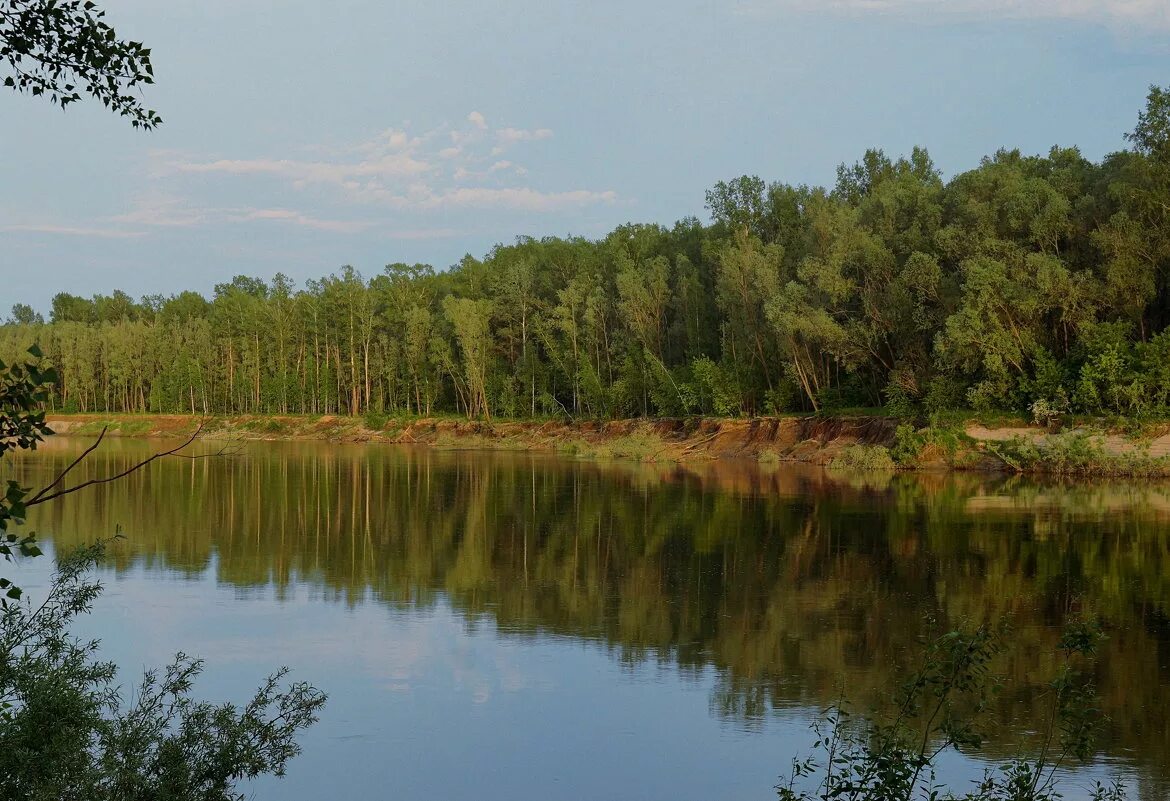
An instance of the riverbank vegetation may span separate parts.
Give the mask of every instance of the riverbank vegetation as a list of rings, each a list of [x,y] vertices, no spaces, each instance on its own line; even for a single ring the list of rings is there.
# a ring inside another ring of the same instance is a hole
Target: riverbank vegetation
[[[1170,189],[1170,93],[1154,87],[1124,150],[1093,163],[1074,148],[1055,148],[1042,157],[1004,149],[946,181],[923,149],[897,160],[871,150],[858,163],[841,166],[833,188],[796,186],[746,177],[719,183],[707,193],[708,225],[690,217],[670,226],[625,224],[602,238],[523,238],[445,269],[393,263],[371,279],[348,267],[298,288],[287,277],[234,279],[206,298],[194,292],[134,299],[125,291],[86,299],[65,293],[55,296],[48,319],[19,303],[0,333],[0,359],[38,342],[62,375],[51,401],[55,409],[92,412],[276,413],[605,418],[696,415],[741,416],[880,407],[902,415],[959,409],[1008,410],[1052,421],[1068,413],[1138,417],[1170,413],[1170,211],[1161,200]]]

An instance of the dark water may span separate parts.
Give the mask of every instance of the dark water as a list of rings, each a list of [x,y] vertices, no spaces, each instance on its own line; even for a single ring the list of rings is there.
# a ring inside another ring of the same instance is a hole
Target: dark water
[[[1011,650],[995,665],[1006,681],[990,717],[989,760],[1024,746],[1045,721],[1044,684],[1053,673],[1061,624],[1074,609],[1100,615],[1108,632],[1097,677],[1109,723],[1093,765],[1071,776],[1070,799],[1090,778],[1120,773],[1146,798],[1165,797],[1170,776],[1170,487],[1143,483],[1059,484],[974,476],[852,476],[817,470],[726,463],[685,467],[590,463],[511,454],[458,453],[319,443],[252,443],[230,457],[159,462],[123,481],[79,493],[40,510],[32,526],[59,548],[123,530],[127,538],[105,573],[107,591],[84,629],[104,638],[104,654],[121,664],[128,687],[143,667],[163,664],[178,649],[206,658],[202,696],[239,699],[274,666],[286,664],[330,693],[332,699],[286,779],[249,788],[258,799],[767,799],[793,756],[808,747],[810,718],[844,691],[859,708],[882,702],[927,632],[969,622],[1011,620]],[[114,442],[79,471],[79,478],[113,472],[159,447],[157,443]],[[61,439],[17,465],[30,485],[62,467],[84,444]],[[960,783],[978,777],[984,762],[955,757],[944,763],[944,777]],[[30,590],[45,574],[40,560],[19,567]]]

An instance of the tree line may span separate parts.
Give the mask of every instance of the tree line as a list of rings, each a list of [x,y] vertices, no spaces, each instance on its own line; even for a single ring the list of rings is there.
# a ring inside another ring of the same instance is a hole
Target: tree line
[[[475,418],[748,415],[880,406],[899,414],[953,409],[1050,411],[1135,416],[1170,414],[1170,91],[1153,86],[1126,148],[1093,163],[1074,148],[1054,148],[1044,157],[1003,149],[946,182],[924,149],[894,160],[873,149],[855,164],[840,166],[833,188],[770,183],[749,175],[718,184],[706,193],[709,224],[691,216],[672,225],[625,224],[602,238],[523,238],[443,270],[395,262],[368,280],[350,266],[299,288],[281,273],[268,281],[244,276],[216,286],[210,299],[194,292],[134,299],[124,291],[86,299],[63,292],[54,298],[48,322],[20,303],[0,331],[0,357],[8,359],[36,341],[62,375],[51,404],[62,410],[132,412],[466,415]]]

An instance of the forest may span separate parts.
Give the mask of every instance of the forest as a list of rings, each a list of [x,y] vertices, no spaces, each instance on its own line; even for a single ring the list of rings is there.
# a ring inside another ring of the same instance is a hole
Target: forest
[[[36,343],[61,374],[51,402],[57,410],[89,412],[411,415],[461,414],[475,418],[751,415],[881,408],[898,415],[960,409],[1160,418],[1170,413],[1170,91],[1152,87],[1125,149],[1093,163],[1076,148],[1055,147],[1044,157],[1004,149],[946,181],[924,148],[896,160],[875,149],[839,168],[833,188],[771,183],[749,175],[717,184],[705,194],[709,224],[691,216],[672,225],[625,224],[603,238],[522,238],[440,271],[429,265],[394,263],[370,278],[349,266],[299,287],[281,273],[268,280],[243,276],[216,286],[210,299],[192,291],[135,299],[125,291],[85,298],[62,292],[54,297],[48,319],[19,303],[0,330],[0,358],[10,362]]]

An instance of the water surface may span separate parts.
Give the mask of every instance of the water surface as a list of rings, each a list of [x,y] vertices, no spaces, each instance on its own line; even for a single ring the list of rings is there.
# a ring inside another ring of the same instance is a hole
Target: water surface
[[[995,665],[1007,682],[992,711],[988,760],[1020,748],[1044,721],[1044,682],[1052,675],[1061,626],[1071,612],[1088,611],[1103,618],[1109,633],[1097,677],[1110,718],[1093,767],[1075,773],[1069,798],[1091,777],[1119,772],[1152,798],[1165,795],[1170,777],[1170,487],[1138,483],[1063,483],[962,475],[847,475],[793,466],[722,463],[683,467],[593,463],[538,456],[319,443],[248,443],[228,457],[163,460],[124,480],[78,493],[39,510],[31,525],[59,548],[122,531],[126,536],[103,573],[108,590],[83,628],[103,638],[105,655],[123,666],[125,682],[181,650],[207,659],[202,696],[241,699],[268,671],[282,663],[329,692],[332,699],[285,779],[251,787],[257,799],[751,799],[765,799],[791,759],[810,744],[809,720],[845,692],[857,707],[879,704],[918,651],[920,636],[965,622],[1011,620],[1013,648]],[[78,479],[115,472],[160,447],[158,443],[117,440],[79,467]],[[85,442],[60,439],[17,465],[27,483],[36,484],[69,462]],[[978,777],[984,762],[954,757],[944,764],[945,777],[961,782]],[[27,562],[20,569],[33,590],[45,566]]]

